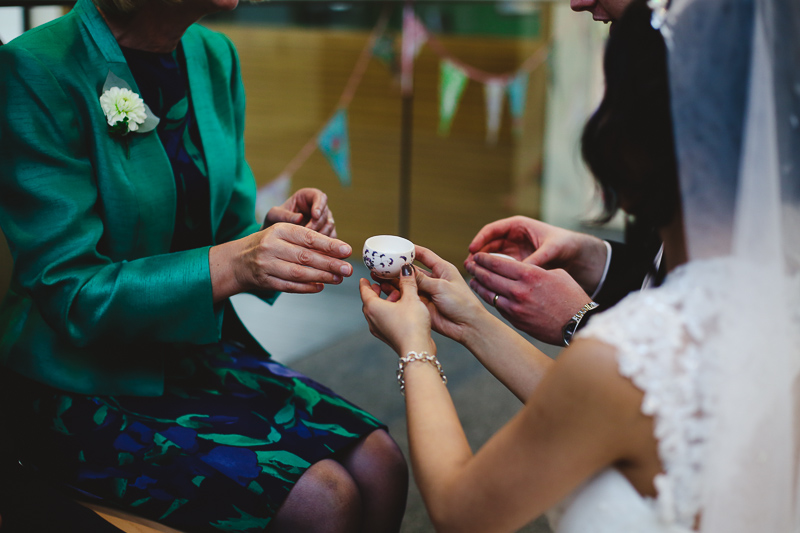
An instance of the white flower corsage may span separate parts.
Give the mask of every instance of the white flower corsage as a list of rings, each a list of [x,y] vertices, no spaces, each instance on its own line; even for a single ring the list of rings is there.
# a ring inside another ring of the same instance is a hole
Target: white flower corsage
[[[124,139],[127,154],[128,150],[128,141],[125,137],[131,132],[140,133],[146,133],[154,130],[160,121],[152,112],[139,95],[132,91],[129,85],[123,80],[109,71],[100,98],[100,104],[105,115],[109,128],[109,134],[114,137],[119,137]]]

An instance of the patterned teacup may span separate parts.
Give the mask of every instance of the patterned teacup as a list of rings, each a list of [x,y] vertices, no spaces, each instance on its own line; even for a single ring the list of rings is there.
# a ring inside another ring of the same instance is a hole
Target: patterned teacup
[[[377,276],[383,278],[396,278],[400,276],[401,267],[405,264],[410,264],[414,261],[415,253],[415,248],[412,242],[402,237],[390,235],[379,235],[368,238],[365,242],[363,249],[363,259],[366,266]]]

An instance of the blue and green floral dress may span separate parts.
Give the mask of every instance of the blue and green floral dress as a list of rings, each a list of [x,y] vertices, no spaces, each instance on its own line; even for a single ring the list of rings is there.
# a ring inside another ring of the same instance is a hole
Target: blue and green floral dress
[[[25,428],[21,453],[23,464],[51,476],[87,498],[126,509],[184,531],[261,531],[266,527],[298,479],[312,463],[349,449],[356,441],[383,425],[375,418],[318,383],[274,361],[259,346],[230,339],[213,345],[171,345],[162,397],[94,396],[66,393],[18,376],[3,385],[16,404],[16,413]],[[180,48],[173,54],[159,54],[122,49],[145,101],[161,120],[157,132],[172,164],[178,193],[178,212],[172,246],[173,251],[209,245],[211,238],[208,183]]]

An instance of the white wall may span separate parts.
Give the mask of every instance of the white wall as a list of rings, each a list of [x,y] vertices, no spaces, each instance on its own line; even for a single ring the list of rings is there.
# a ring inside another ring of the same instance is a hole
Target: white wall
[[[596,193],[593,179],[583,163],[580,152],[580,139],[585,122],[599,103],[603,89],[602,58],[608,26],[592,20],[588,13],[576,13],[571,11],[568,3],[553,3],[553,30],[554,42],[550,68],[552,79],[548,89],[542,200],[542,218],[551,224],[572,229],[581,229],[581,222],[598,213],[600,203]]]
[[[0,7],[0,39],[5,43],[22,33],[22,8],[14,7]]]
[[[20,7],[0,7],[0,40],[6,43],[20,35],[24,31],[23,24],[23,9]],[[63,7],[59,6],[39,6],[31,9],[31,25],[34,27],[54,19],[63,14]]]

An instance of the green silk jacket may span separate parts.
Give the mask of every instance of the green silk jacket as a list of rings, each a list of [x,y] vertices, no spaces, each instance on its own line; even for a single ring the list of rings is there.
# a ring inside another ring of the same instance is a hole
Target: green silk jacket
[[[128,134],[128,151],[121,139],[112,137],[98,98],[110,71],[127,82],[134,92],[139,92],[118,44],[91,0],[79,0],[73,10],[59,19],[29,31],[0,49],[0,223],[15,261],[11,287],[0,309],[0,364],[53,387],[80,393],[151,396],[163,392],[164,360],[186,345],[216,342],[221,338],[222,306],[213,306],[207,248],[169,253],[176,213],[176,191],[171,166],[156,132]],[[260,229],[254,213],[255,181],[244,157],[244,92],[235,48],[226,37],[194,24],[182,38],[193,108],[200,130],[210,184],[212,234],[215,244],[240,238]]]

